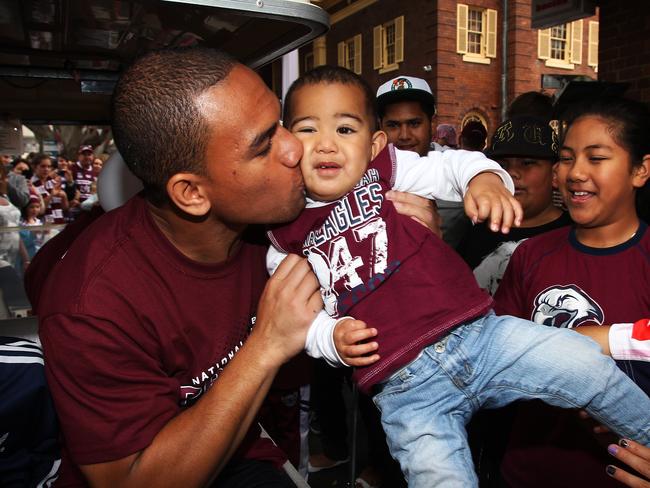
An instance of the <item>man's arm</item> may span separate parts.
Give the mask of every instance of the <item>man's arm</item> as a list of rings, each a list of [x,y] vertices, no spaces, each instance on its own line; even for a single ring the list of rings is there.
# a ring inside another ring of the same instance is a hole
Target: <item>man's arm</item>
[[[304,345],[307,328],[322,305],[318,291],[318,284],[306,261],[296,256],[289,256],[278,268],[274,276],[269,279],[259,303],[256,325],[248,339],[214,384],[195,405],[187,409],[167,423],[147,448],[121,459],[105,463],[81,466],[82,471],[92,486],[99,487],[182,486],[187,487],[204,486],[214,479],[228,461],[248,430],[260,406],[279,367],[300,351]]]
[[[29,204],[29,197],[30,195],[25,176],[10,173],[8,188],[8,193],[9,199],[17,208],[21,209]]]

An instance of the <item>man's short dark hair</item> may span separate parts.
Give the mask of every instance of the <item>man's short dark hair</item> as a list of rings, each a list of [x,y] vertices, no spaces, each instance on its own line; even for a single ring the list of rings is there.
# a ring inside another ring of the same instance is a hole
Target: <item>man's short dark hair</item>
[[[385,104],[381,104],[378,108],[378,116],[380,120],[384,117],[388,107],[399,103],[408,102],[415,102],[419,104],[423,113],[427,116],[428,120],[431,121],[435,115],[436,110],[435,107],[423,102],[416,98],[405,96],[398,100],[393,101]]]
[[[197,97],[226,78],[236,64],[235,60],[227,54],[216,49],[188,48],[151,51],[138,59],[124,71],[117,84],[112,99],[112,127],[116,145],[130,170],[142,181],[149,200],[159,205],[167,200],[165,187],[170,177],[179,172],[205,173],[205,158],[209,129],[196,104]]]
[[[340,84],[356,86],[361,89],[365,99],[364,103],[369,119],[371,130],[376,130],[377,126],[377,116],[374,93],[367,82],[362,78],[353,72],[343,67],[323,65],[310,70],[293,82],[285,96],[283,107],[283,121],[286,127],[290,127],[292,116],[292,98],[295,92],[302,87],[311,85],[324,84]]]

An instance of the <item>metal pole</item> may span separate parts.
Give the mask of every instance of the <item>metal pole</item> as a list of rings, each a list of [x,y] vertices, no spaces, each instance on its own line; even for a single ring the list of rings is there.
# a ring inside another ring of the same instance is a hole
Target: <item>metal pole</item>
[[[357,448],[358,404],[359,395],[356,383],[353,382],[352,387],[352,399],[351,403],[352,413],[352,437],[351,446],[349,487],[354,488],[356,484],[356,464]]]
[[[508,41],[508,0],[503,0],[502,3],[503,6],[502,11],[502,62],[501,85],[501,123],[506,119],[507,106],[508,104],[507,95],[507,79],[508,61],[507,57],[508,53],[507,45]]]

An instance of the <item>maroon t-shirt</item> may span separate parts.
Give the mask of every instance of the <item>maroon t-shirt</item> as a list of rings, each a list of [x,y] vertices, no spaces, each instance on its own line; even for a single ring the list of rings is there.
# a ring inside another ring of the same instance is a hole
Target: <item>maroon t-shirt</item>
[[[84,167],[78,160],[73,167],[73,175],[75,183],[80,193],[80,202],[82,202],[92,195],[92,191],[91,187],[93,182],[97,181],[97,176],[93,170],[92,166]]]
[[[93,464],[123,458],[146,447],[169,420],[196,402],[218,377],[245,341],[254,322],[258,301],[266,281],[264,245],[245,243],[233,258],[223,264],[203,265],[186,258],[163,236],[154,223],[142,197],[136,196],[125,205],[99,218],[80,235],[50,273],[40,297],[39,308],[40,334],[46,357],[46,373],[61,423],[65,441],[62,474],[57,486],[83,484],[72,464]],[[260,440],[256,426],[242,448],[244,457],[280,461],[283,455],[266,440]],[[179,455],[189,448],[179,445]]]
[[[394,185],[396,160],[390,144],[372,162],[355,188],[341,199],[322,206],[305,209],[295,221],[270,231],[269,236],[277,249],[306,255],[319,280],[326,312],[334,317],[350,315],[378,329],[380,360],[370,366],[355,368],[353,376],[362,391],[366,391],[415,358],[421,350],[461,324],[486,313],[492,305],[492,298],[479,288],[469,268],[447,244],[413,219],[398,214],[392,202],[385,200],[385,193]]]
[[[573,227],[566,227],[537,236],[521,244],[514,253],[495,296],[497,313],[518,316],[544,325],[571,328],[586,324],[593,325],[635,321],[648,315],[650,308],[650,233],[642,222],[636,234],[626,242],[610,248],[590,248],[577,241]],[[605,474],[605,466],[615,461],[577,418],[576,412],[552,407],[540,402],[520,405],[502,467],[503,476],[512,487],[615,487],[621,485]],[[618,366],[635,381],[646,393],[650,394],[650,363],[637,361],[617,361]]]

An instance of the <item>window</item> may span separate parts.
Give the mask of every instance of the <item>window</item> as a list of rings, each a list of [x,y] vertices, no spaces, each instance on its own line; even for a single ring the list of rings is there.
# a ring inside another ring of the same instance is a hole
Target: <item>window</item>
[[[588,51],[587,62],[588,66],[592,67],[597,73],[598,69],[598,58],[599,22],[589,21],[589,30]]]
[[[487,64],[491,63],[490,58],[496,58],[497,15],[496,10],[476,8],[463,4],[457,4],[457,52],[463,55],[463,61],[482,63]]]
[[[362,47],[362,39],[360,34],[354,37],[338,43],[338,65],[346,68],[360,75],[362,71],[361,59]]]
[[[558,26],[550,27],[550,59],[565,60],[567,57],[568,51],[567,47],[568,41],[567,33],[568,29],[566,24]]]
[[[482,55],[483,16],[481,11],[474,9],[469,9],[468,16],[467,41],[467,53],[473,54]]]
[[[384,24],[374,27],[373,32],[373,68],[378,70],[382,73],[398,69],[398,63],[403,62],[404,58],[404,17],[400,16]]]
[[[320,37],[316,38],[313,42],[314,67],[321,66],[327,64],[326,57],[326,39],[324,35]]]
[[[321,66],[326,64],[326,39],[324,35],[315,39],[312,44],[312,50],[305,53],[303,64],[304,72],[306,72],[316,67]]]
[[[569,69],[573,69],[575,64],[582,64],[582,33],[583,21],[579,20],[574,22],[555,26],[547,29],[542,29],[538,31],[538,58],[545,60],[546,65],[550,67],[556,67]]]

